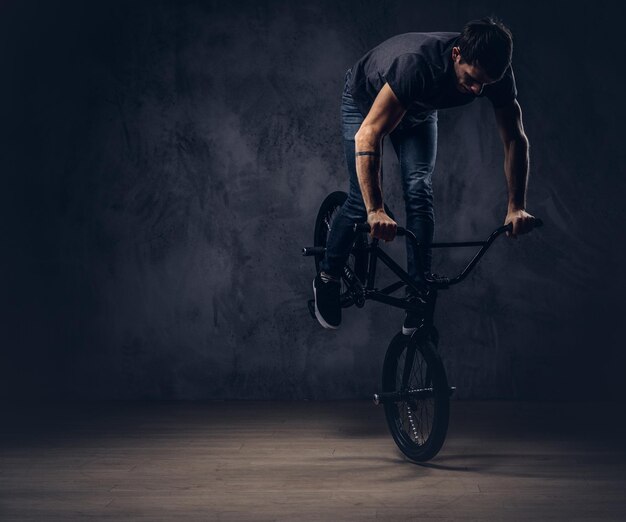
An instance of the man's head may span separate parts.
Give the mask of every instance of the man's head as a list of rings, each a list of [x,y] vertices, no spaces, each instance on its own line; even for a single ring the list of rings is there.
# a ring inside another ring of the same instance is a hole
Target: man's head
[[[512,52],[512,36],[510,31],[500,22],[491,18],[484,18],[467,23],[462,32],[456,46],[452,50],[452,56],[457,83],[456,87],[459,91],[475,95],[480,94],[484,85],[498,81],[502,76],[511,62]]]

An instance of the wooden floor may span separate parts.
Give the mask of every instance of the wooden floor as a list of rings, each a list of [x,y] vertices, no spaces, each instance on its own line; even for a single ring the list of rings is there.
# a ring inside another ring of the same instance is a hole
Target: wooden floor
[[[367,402],[286,403],[215,402],[211,403],[118,403],[4,407],[0,438],[0,520],[257,520],[386,520],[626,520],[626,454],[623,430],[618,430],[614,421],[622,412],[613,405],[485,402],[481,403],[454,402],[448,439],[440,455],[428,466],[413,465],[402,458],[388,434],[382,410]]]

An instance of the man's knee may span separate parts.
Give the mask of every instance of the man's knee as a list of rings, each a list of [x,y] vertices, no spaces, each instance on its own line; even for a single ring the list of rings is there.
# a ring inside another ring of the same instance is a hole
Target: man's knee
[[[433,205],[433,196],[432,183],[429,175],[426,174],[412,177],[411,181],[405,186],[404,197],[407,211],[420,212],[431,212]]]
[[[345,202],[343,212],[346,217],[348,217],[356,222],[363,221],[367,219],[367,215],[364,203],[362,198],[353,197],[349,197]]]

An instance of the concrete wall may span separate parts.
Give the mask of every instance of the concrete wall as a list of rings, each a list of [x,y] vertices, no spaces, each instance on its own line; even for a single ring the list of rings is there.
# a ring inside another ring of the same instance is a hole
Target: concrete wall
[[[327,192],[348,187],[341,149],[338,112],[343,73],[364,52],[386,38],[404,31],[459,30],[465,21],[495,12],[515,34],[514,66],[533,157],[528,209],[545,220],[545,229],[516,241],[504,240],[497,244],[467,283],[441,296],[438,317],[445,360],[460,397],[556,398],[601,396],[618,391],[624,365],[619,330],[624,310],[623,241],[624,195],[623,96],[625,78],[619,52],[622,31],[619,2],[600,2],[573,9],[560,2],[374,1],[348,2],[158,2],[2,3],[2,171],[3,302],[1,345],[2,397],[159,398],[360,398],[377,389],[386,344],[402,323],[402,313],[373,303],[361,311],[348,309],[340,332],[324,332],[307,314],[314,262],[299,256],[300,246],[310,244],[316,208]],[[440,112],[439,158],[435,176],[438,240],[481,239],[504,219],[506,200],[501,147],[488,101],[478,101],[472,107]],[[401,195],[392,151],[385,158],[387,200],[401,217]],[[436,270],[449,273],[462,264],[467,252],[440,254]],[[388,248],[402,259],[401,243]]]

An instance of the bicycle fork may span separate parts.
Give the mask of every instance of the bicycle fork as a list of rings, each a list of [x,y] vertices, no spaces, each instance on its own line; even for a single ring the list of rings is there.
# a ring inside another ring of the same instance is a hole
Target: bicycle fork
[[[420,340],[427,336],[431,339],[436,347],[438,343],[438,330],[431,324],[423,324],[412,336],[407,343],[401,382],[399,388],[394,391],[377,393],[373,394],[373,401],[375,405],[412,401],[427,400],[434,396],[431,365],[427,365],[424,377],[423,386],[419,388],[411,388],[410,382],[414,370],[415,360],[418,354]],[[456,391],[456,387],[448,387],[450,397]],[[425,320],[429,319],[427,314]]]
[[[430,374],[430,370],[427,369],[426,381],[427,385],[425,387],[417,389],[411,389],[409,385],[418,346],[412,339],[408,339],[401,382],[399,390],[374,394],[373,399],[374,404],[378,405],[382,403],[403,402],[409,400],[423,400],[433,397],[433,392]],[[419,335],[418,331],[413,335]]]

